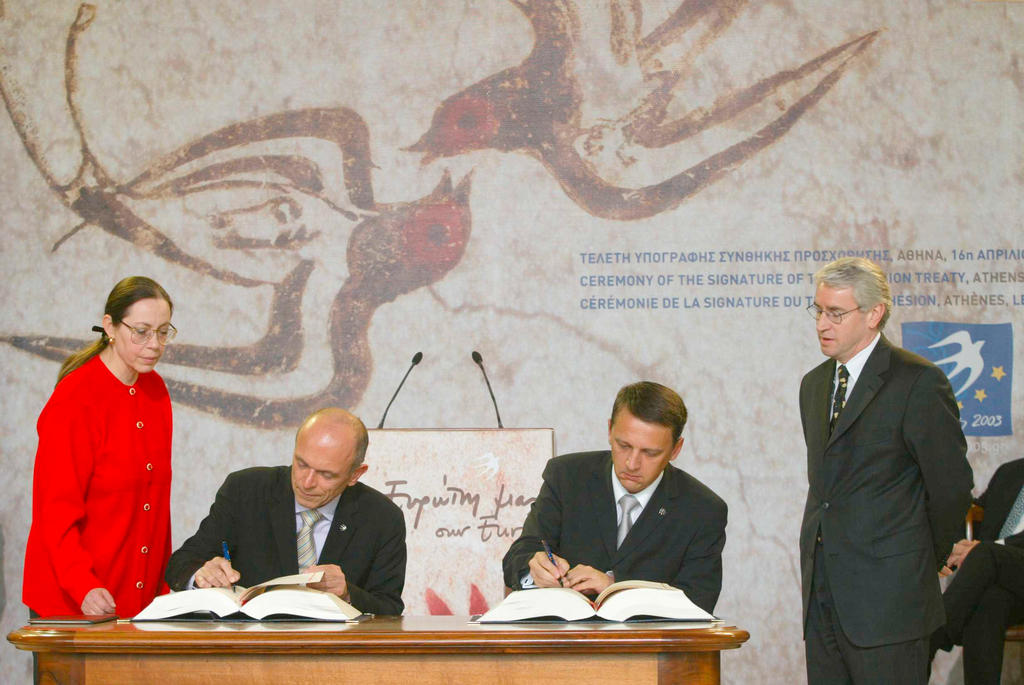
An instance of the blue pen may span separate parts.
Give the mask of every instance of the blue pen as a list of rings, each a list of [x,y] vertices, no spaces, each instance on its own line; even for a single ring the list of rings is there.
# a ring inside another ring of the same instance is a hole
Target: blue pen
[[[549,545],[546,541],[542,539],[541,541],[548,559],[550,561],[557,571],[559,570],[554,558],[552,551]],[[558,580],[560,586],[565,587],[560,574]]]
[[[230,564],[231,558],[227,542],[222,540],[222,555]],[[232,590],[235,590],[235,585],[236,584],[232,583]]]

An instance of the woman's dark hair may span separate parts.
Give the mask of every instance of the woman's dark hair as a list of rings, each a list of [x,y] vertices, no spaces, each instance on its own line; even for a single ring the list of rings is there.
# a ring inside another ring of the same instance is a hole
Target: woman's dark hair
[[[146,299],[161,299],[167,302],[173,314],[173,303],[164,288],[152,279],[142,276],[130,276],[119,281],[109,293],[103,314],[110,316],[114,324],[119,324],[129,308],[138,301]],[[98,354],[110,344],[110,338],[102,332],[100,339],[70,355],[63,363],[59,372],[57,382]]]

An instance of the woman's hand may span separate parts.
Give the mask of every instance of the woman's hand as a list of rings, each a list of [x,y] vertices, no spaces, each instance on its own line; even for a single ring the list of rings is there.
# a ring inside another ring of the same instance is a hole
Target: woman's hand
[[[116,613],[116,605],[114,599],[111,594],[106,588],[98,587],[89,591],[86,595],[81,605],[82,613],[86,615],[94,615]]]

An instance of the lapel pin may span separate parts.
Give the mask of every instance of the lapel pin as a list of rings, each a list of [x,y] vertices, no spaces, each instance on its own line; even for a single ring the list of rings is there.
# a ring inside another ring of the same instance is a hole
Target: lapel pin
[[[345,523],[341,523],[338,528],[339,531],[343,532],[347,530],[347,526]]]
[[[659,509],[659,516],[665,516],[667,512],[665,508],[663,507]]]

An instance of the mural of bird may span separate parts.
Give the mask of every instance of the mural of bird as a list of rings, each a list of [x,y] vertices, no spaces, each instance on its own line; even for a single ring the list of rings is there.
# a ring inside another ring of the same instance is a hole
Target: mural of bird
[[[633,55],[649,89],[638,103],[625,103],[627,113],[613,123],[627,142],[651,149],[668,146],[737,118],[740,114],[760,108],[768,112],[746,137],[657,183],[635,188],[618,186],[599,175],[585,152],[594,150],[602,127],[583,126],[584,90],[578,70],[582,31],[578,7],[570,0],[510,0],[531,21],[535,46],[520,64],[500,71],[446,98],[436,109],[429,129],[408,150],[424,154],[423,162],[485,149],[526,154],[540,161],[574,202],[594,216],[620,220],[642,219],[669,210],[779,139],[833,87],[848,65],[872,43],[878,32],[871,32],[840,44],[795,68],[770,75],[745,88],[722,93],[709,108],[696,108],[675,119],[668,112],[681,84],[687,76],[692,55],[673,67],[664,68],[656,56],[688,32],[699,32],[698,49],[702,49],[727,29],[746,0],[683,0],[674,13],[643,38],[629,29],[628,14],[619,2],[612,2],[614,34],[609,48],[621,62]],[[778,110],[781,92],[797,89],[795,99]]]
[[[372,372],[372,361],[367,334],[373,315],[378,308],[402,295],[432,284],[444,277],[461,259],[470,236],[471,220],[468,201],[471,186],[469,176],[453,188],[448,172],[430,194],[412,202],[378,205],[379,214],[357,224],[349,237],[347,247],[349,275],[332,301],[326,318],[334,371],[325,387],[302,397],[265,398],[249,393],[215,389],[199,383],[188,383],[168,378],[167,384],[176,400],[205,410],[233,421],[267,427],[293,426],[317,408],[328,405],[353,406],[362,397]],[[170,355],[176,348],[170,348],[165,358],[168,363],[180,363],[179,357]]]
[[[150,165],[148,169],[127,183],[114,180],[90,147],[77,103],[76,42],[95,17],[95,7],[82,4],[67,36],[65,82],[71,119],[80,139],[81,165],[71,182],[61,184],[43,161],[42,148],[6,83],[0,78],[0,91],[26,149],[55,194],[84,220],[53,248],[92,225],[198,275],[240,289],[272,288],[266,332],[254,343],[219,346],[175,344],[164,355],[164,376],[175,400],[237,422],[271,429],[296,424],[312,410],[327,405],[353,406],[359,402],[373,372],[366,334],[375,310],[400,296],[439,281],[460,262],[470,235],[469,175],[455,187],[447,170],[432,192],[414,201],[381,203],[374,198],[368,126],[358,113],[345,107],[290,110],[231,124],[183,145]],[[60,360],[87,341],[42,335],[7,335],[0,339],[45,358]],[[311,141],[333,153],[332,163],[340,157],[344,189],[333,193],[325,186],[323,169],[305,152]],[[324,380],[323,355],[330,366],[330,376]],[[296,396],[296,387],[315,390]]]

